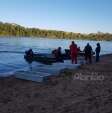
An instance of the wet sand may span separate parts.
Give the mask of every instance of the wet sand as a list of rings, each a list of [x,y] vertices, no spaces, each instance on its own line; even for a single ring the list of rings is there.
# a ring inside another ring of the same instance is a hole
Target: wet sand
[[[59,77],[55,77],[50,78],[48,82],[44,83],[39,83],[28,81],[16,79],[14,77],[6,78],[1,78],[0,81],[0,113],[112,113],[112,61],[112,55],[104,55],[106,56],[102,56],[100,63],[91,64],[83,65],[79,69],[75,70],[65,70],[65,71],[61,73]],[[102,78],[98,78],[98,76],[103,77],[103,80]],[[94,79],[91,77],[95,77]]]

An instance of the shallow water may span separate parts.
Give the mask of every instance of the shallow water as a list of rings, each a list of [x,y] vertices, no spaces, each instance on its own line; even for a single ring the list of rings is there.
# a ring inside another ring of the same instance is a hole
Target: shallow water
[[[61,39],[53,39],[35,38],[13,38],[2,38],[1,36],[0,41],[0,74],[6,74],[15,72],[19,70],[22,70],[29,69],[29,66],[24,59],[24,51],[32,47],[33,51],[41,53],[50,53],[53,49],[59,47],[60,45],[63,49],[69,48],[69,46],[71,42],[71,40]],[[102,49],[101,54],[103,54],[112,53],[112,42],[110,41],[100,41]],[[75,41],[79,47],[80,45],[81,50],[83,50],[85,45],[89,42],[92,46],[94,51],[96,46],[97,41],[91,41],[79,40],[75,40]],[[32,63],[33,66],[34,68],[36,64],[37,68],[39,66],[43,66],[44,68],[44,65],[39,63]]]

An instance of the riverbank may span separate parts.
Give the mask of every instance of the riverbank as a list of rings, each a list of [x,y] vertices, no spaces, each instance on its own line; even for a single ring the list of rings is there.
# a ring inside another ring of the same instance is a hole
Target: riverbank
[[[35,83],[36,82],[27,81],[16,79],[12,77],[3,79],[0,79],[0,112],[3,113],[55,113],[111,113],[112,111],[112,76],[111,78],[112,72],[112,55],[105,55],[101,57],[101,59],[100,63],[97,63],[89,65],[83,65],[79,68],[81,69],[73,70],[65,70],[62,74],[61,72],[60,77],[52,78],[47,83],[43,84]]]

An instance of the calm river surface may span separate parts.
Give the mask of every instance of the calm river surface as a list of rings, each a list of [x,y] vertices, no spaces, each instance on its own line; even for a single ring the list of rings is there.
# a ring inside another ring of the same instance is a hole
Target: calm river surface
[[[69,48],[69,46],[72,40],[60,39],[52,39],[36,38],[18,38],[2,38],[1,36],[0,41],[0,74],[15,72],[16,71],[27,68],[28,66],[24,59],[24,51],[30,48],[32,48],[34,52],[45,53],[50,53],[53,49],[59,47],[60,45],[63,49]],[[112,41],[99,41],[101,43],[102,51],[101,49],[101,54],[105,54],[112,53]],[[85,45],[89,42],[93,48],[93,50],[95,50],[96,44],[98,41],[80,40],[75,40],[76,44],[83,50]],[[38,64],[39,63],[35,64],[38,65]]]

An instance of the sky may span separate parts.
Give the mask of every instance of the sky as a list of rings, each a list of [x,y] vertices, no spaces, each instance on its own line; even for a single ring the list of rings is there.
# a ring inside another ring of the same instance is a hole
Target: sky
[[[5,22],[14,23],[19,24],[26,27],[34,27],[44,29],[59,30],[73,32],[89,33],[103,32],[107,32],[112,33],[112,0],[0,0],[0,21]]]

